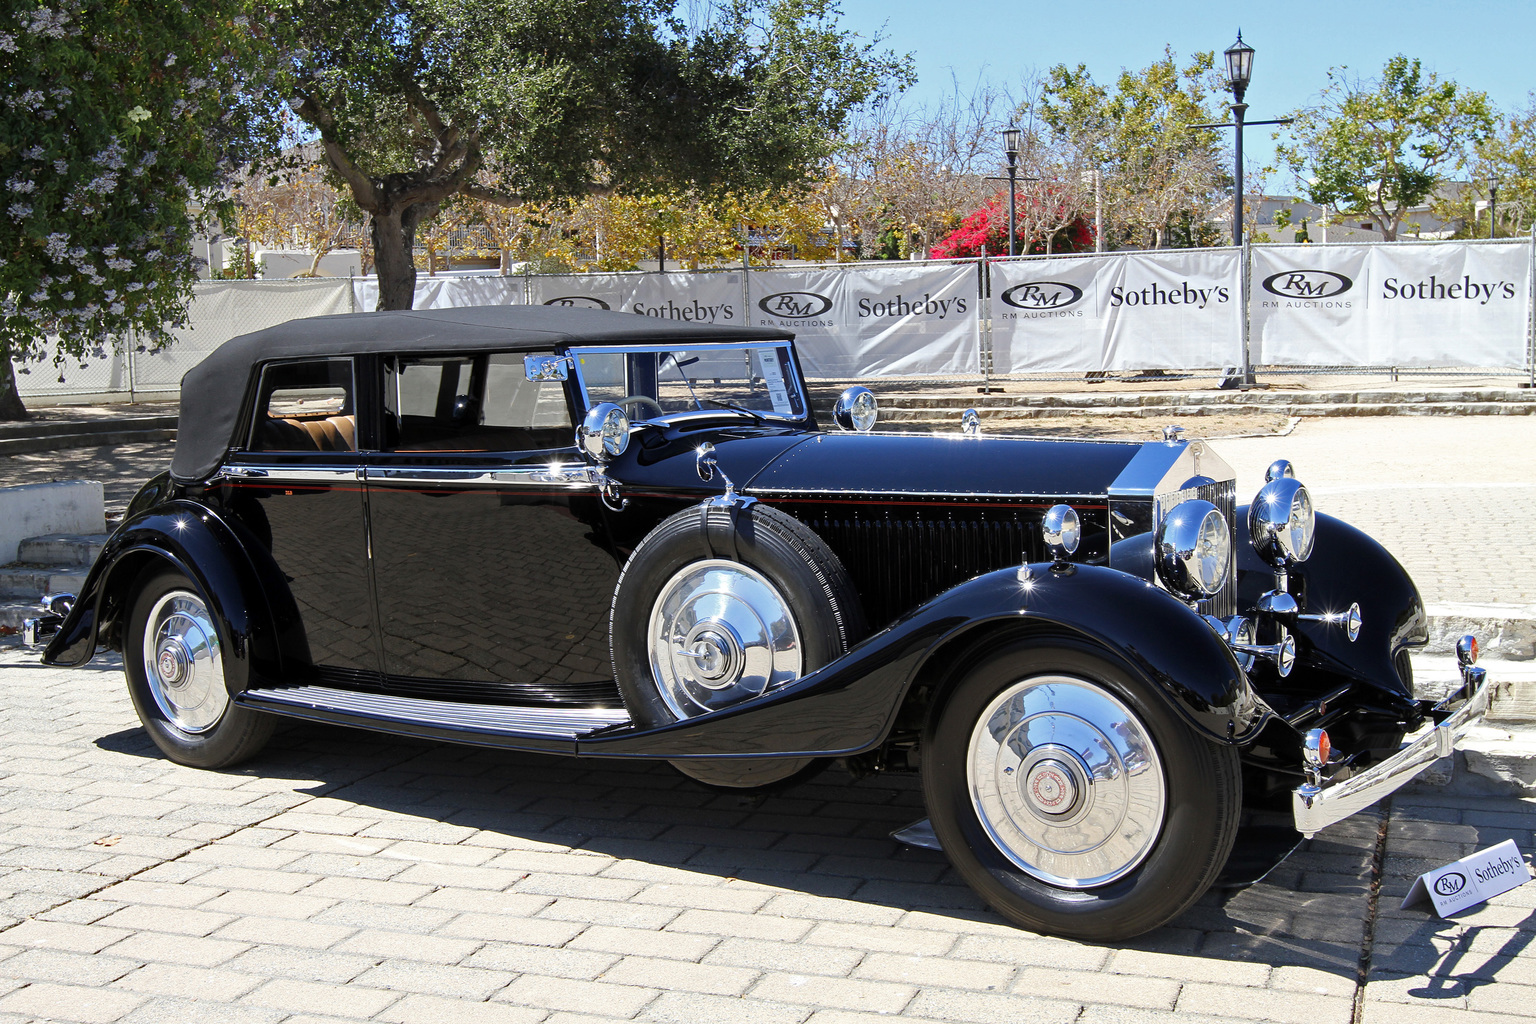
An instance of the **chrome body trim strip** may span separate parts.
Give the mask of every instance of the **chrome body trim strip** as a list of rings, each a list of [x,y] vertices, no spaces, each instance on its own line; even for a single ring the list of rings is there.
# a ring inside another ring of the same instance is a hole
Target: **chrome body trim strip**
[[[1425,768],[1442,757],[1450,756],[1469,731],[1484,718],[1490,703],[1489,683],[1485,672],[1473,670],[1478,674],[1463,685],[1471,690],[1460,708],[1443,721],[1425,731],[1389,758],[1359,774],[1341,782],[1316,786],[1305,784],[1293,790],[1293,816],[1297,830],[1309,837],[1325,827],[1363,810],[1409,783]]]
[[[258,464],[242,463],[222,465],[210,479],[210,483],[222,479],[255,480],[276,485],[287,483],[315,483],[354,482],[360,479],[362,471],[360,466],[330,466],[283,464]]]
[[[584,463],[551,463],[543,465],[523,465],[496,469],[470,468],[457,469],[441,467],[367,467],[364,476],[369,482],[501,487],[508,486],[556,486],[576,488],[595,486],[595,481],[591,467]]]
[[[744,494],[763,496],[789,495],[802,496],[808,501],[831,495],[853,495],[895,498],[903,497],[952,499],[959,498],[970,498],[994,500],[1009,500],[1021,503],[1042,503],[1049,504],[1077,502],[1093,502],[1102,504],[1107,500],[1105,493],[1031,495],[1015,492],[937,491],[875,490],[819,488],[783,488],[754,486],[742,489]]]
[[[241,696],[264,705],[282,705],[355,714],[384,720],[487,733],[574,739],[596,730],[630,723],[630,717],[624,709],[600,709],[498,706],[383,695],[321,686],[307,685],[290,687],[246,690]]]

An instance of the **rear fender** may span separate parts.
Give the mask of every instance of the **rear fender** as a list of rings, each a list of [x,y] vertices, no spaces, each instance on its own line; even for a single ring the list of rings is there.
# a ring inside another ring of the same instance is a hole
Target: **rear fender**
[[[763,697],[719,712],[643,731],[622,727],[578,740],[578,753],[593,755],[686,757],[837,756],[861,752],[881,744],[889,733],[910,687],[920,678],[951,675],[955,657],[981,640],[1043,632],[1070,635],[1100,645],[1146,677],[1195,728],[1219,742],[1243,742],[1263,722],[1263,705],[1254,698],[1247,679],[1221,638],[1187,606],[1142,580],[1105,567],[1075,566],[1065,573],[1037,564],[988,573],[948,590],[823,668]]]
[[[74,606],[43,654],[44,664],[76,666],[89,662],[100,645],[120,649],[132,600],[133,583],[152,566],[159,565],[179,571],[195,582],[208,601],[221,633],[226,678],[232,693],[244,689],[254,675],[276,675],[284,661],[263,581],[233,529],[208,508],[185,501],[172,501],[144,511],[125,522],[108,540],[89,573]],[[286,586],[277,592],[286,596]]]

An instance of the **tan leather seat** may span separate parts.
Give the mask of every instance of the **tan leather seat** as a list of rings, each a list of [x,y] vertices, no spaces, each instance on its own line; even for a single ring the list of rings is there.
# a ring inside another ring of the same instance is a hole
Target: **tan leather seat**
[[[356,451],[356,426],[355,415],[338,416],[309,418],[269,418],[263,425],[260,437],[262,451]]]

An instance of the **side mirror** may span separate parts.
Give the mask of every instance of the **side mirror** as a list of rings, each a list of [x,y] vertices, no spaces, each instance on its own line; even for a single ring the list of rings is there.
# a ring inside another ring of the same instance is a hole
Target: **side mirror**
[[[834,407],[833,416],[836,425],[843,430],[854,430],[860,432],[868,432],[874,425],[878,415],[877,402],[873,393],[867,388],[855,385],[845,390],[839,397]]]
[[[586,415],[576,434],[576,443],[585,454],[601,465],[624,453],[629,443],[630,422],[622,408],[612,403],[602,403],[592,408]]]
[[[543,382],[564,381],[568,379],[570,358],[563,356],[541,355],[525,355],[525,379],[530,382]]]

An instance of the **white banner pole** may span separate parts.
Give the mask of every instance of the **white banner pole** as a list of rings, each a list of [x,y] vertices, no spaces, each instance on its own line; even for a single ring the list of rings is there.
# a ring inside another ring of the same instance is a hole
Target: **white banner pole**
[[[1527,387],[1536,390],[1536,221],[1533,221],[1531,236],[1531,279],[1528,291],[1528,336],[1527,359],[1529,375]]]
[[[1242,315],[1241,326],[1241,350],[1242,372],[1240,380],[1241,388],[1254,388],[1257,383],[1253,374],[1251,354],[1251,281],[1252,277],[1251,238],[1244,232],[1242,256],[1242,266],[1240,279]]]

